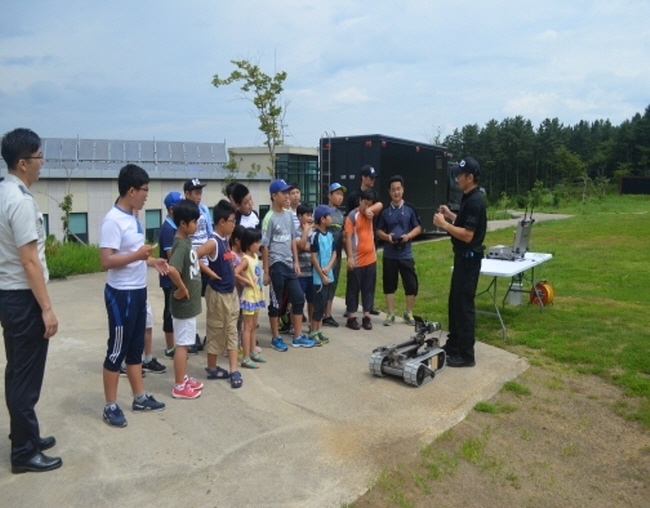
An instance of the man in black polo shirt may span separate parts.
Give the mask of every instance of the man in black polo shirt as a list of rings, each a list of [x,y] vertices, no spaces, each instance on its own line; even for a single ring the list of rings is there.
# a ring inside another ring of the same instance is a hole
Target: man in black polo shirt
[[[406,307],[403,317],[406,324],[415,325],[413,310],[418,290],[418,279],[411,245],[413,239],[419,235],[421,231],[420,219],[415,208],[403,200],[404,190],[404,180],[400,175],[394,175],[388,182],[391,201],[389,205],[382,210],[377,225],[376,236],[385,242],[383,252],[383,288],[386,300],[387,316],[384,325],[389,326],[395,323],[394,296],[398,283],[398,276],[401,276],[406,296]]]
[[[434,225],[448,232],[451,236],[454,254],[454,266],[448,303],[449,331],[447,342],[443,347],[447,354],[447,365],[451,367],[471,367],[475,365],[474,345],[475,341],[475,306],[474,301],[485,247],[483,243],[487,226],[486,206],[478,185],[481,171],[479,164],[475,159],[468,157],[460,161],[457,172],[458,185],[464,192],[458,215],[452,213],[446,205],[440,206],[439,213],[435,214],[433,220]]]

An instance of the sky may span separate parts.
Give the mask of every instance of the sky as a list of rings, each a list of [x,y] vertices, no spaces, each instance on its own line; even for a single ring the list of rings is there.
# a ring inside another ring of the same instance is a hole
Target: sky
[[[30,127],[42,137],[70,137],[129,140],[225,142],[228,148],[263,144],[253,106],[235,84],[217,89],[211,83],[215,74],[226,78],[235,67],[229,61],[242,58],[258,63],[266,74],[287,71],[282,101],[285,106],[286,145],[316,147],[320,137],[379,134],[425,142],[451,134],[455,128],[522,115],[537,127],[545,118],[557,118],[565,125],[608,118],[615,126],[650,106],[650,3],[646,0],[599,1],[450,0],[339,0],[317,1],[295,0],[186,0],[182,1],[115,0],[0,0],[0,133],[19,127]]]

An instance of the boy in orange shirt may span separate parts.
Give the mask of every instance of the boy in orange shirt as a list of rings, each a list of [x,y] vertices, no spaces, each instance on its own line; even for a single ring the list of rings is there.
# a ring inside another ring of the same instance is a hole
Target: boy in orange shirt
[[[372,330],[372,325],[370,315],[372,309],[376,284],[376,258],[373,223],[372,219],[368,218],[364,212],[375,203],[375,193],[373,189],[367,189],[361,192],[358,207],[349,213],[345,220],[344,233],[348,273],[347,279],[346,298],[347,319],[346,326],[354,330],[358,330],[362,327],[366,330]],[[361,293],[363,316],[361,327],[358,322],[355,315],[358,309],[359,299],[359,293]]]

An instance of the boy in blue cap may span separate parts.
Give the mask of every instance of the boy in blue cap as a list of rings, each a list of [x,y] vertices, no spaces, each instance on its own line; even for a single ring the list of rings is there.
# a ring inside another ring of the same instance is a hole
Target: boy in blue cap
[[[278,299],[286,289],[292,308],[292,315],[293,333],[292,346],[311,348],[316,344],[302,333],[302,318],[305,299],[297,277],[300,272],[297,244],[298,240],[292,214],[287,208],[289,204],[289,192],[292,187],[283,180],[279,179],[271,182],[269,189],[272,205],[271,209],[264,218],[262,230],[262,257],[265,286],[271,284],[270,291],[269,317],[272,334],[271,347],[278,351],[283,352],[289,350],[279,333],[279,308]]]
[[[336,262],[337,257],[332,234],[328,230],[332,220],[331,216],[334,209],[326,205],[319,205],[315,210],[313,216],[316,227],[311,243],[311,260],[313,267],[313,295],[314,307],[311,322],[311,339],[319,345],[329,342],[328,338],[323,335],[321,330],[323,317],[328,302],[333,296],[334,271],[333,267]]]
[[[333,300],[339,280],[343,245],[343,230],[345,219],[345,214],[338,208],[343,204],[344,196],[347,191],[346,187],[337,182],[330,184],[328,199],[328,204],[332,209],[331,218],[331,222],[327,230],[332,234],[334,247],[337,257],[333,268],[334,276],[334,281],[332,285],[330,297],[327,303],[322,322],[324,326],[338,327],[339,323],[332,317],[332,310]]]

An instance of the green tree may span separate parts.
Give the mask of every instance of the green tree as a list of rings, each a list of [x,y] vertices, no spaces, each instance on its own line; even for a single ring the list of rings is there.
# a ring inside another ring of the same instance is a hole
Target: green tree
[[[477,159],[480,163],[484,173],[481,177],[481,186],[484,187],[489,195],[497,195],[497,191],[502,188],[498,185],[500,181],[499,174],[501,170],[500,165],[503,159],[501,152],[501,146],[499,142],[499,124],[494,118],[486,123],[485,127],[481,131],[479,135],[480,154],[477,154]]]
[[[557,150],[556,154],[558,161],[558,169],[567,181],[570,183],[580,178],[581,174],[586,171],[586,165],[578,155],[572,152],[564,146],[562,146]]]
[[[70,214],[72,210],[73,204],[73,194],[67,192],[64,196],[62,201],[58,205],[61,210],[62,210],[63,214],[61,217],[63,228],[63,244],[72,238],[72,234],[69,227],[70,225]]]
[[[270,163],[268,170],[270,175],[274,177],[275,157],[275,148],[284,144],[284,109],[281,103],[281,95],[283,91],[283,84],[288,74],[283,71],[277,73],[273,76],[266,75],[258,65],[246,60],[231,60],[232,64],[236,67],[227,78],[223,79],[215,74],[212,81],[213,86],[218,87],[235,83],[241,83],[240,89],[244,94],[243,98],[252,102],[257,111],[256,116],[259,121],[258,129],[265,135],[264,145],[268,148]]]
[[[566,145],[568,141],[568,134],[566,129],[557,117],[552,119],[545,119],[540,125],[537,131],[536,138],[536,178],[542,180],[551,188],[552,188],[558,179],[555,173],[558,165],[557,158],[557,151],[562,145]]]

